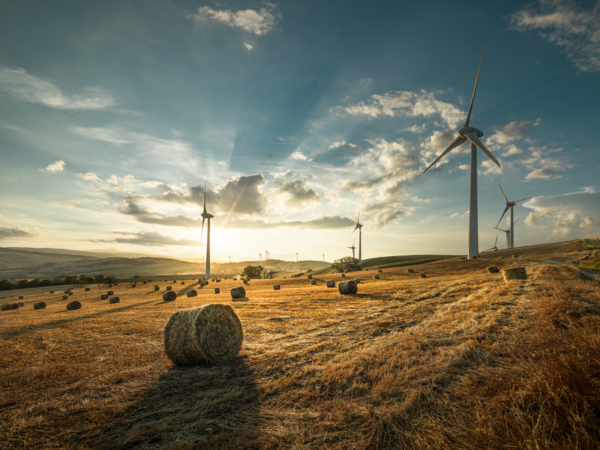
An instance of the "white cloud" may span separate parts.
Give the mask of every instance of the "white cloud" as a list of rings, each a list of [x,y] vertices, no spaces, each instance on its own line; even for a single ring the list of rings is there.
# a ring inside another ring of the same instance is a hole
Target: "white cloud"
[[[295,151],[297,152],[293,152],[290,156],[290,159],[299,160],[303,160],[305,161],[310,160],[300,151]]]
[[[141,186],[149,188],[156,188],[160,186],[166,186],[165,183],[157,181],[148,181],[144,182],[141,182],[140,185]]]
[[[548,179],[554,177],[556,172],[563,171],[572,167],[572,165],[564,162],[557,158],[548,156],[548,155],[561,152],[562,148],[554,149],[550,149],[546,147],[530,147],[529,149],[531,153],[529,158],[528,158],[517,161],[532,170],[525,178],[526,180],[541,179]]]
[[[103,141],[111,143],[118,145],[126,144],[129,142],[122,137],[123,133],[117,130],[97,127],[98,128],[91,128],[75,127],[72,131],[76,134],[80,135],[87,138],[97,140]]]
[[[470,168],[470,166],[466,164],[460,164],[456,167],[460,170],[469,170]]]
[[[594,221],[590,216],[586,216],[583,220],[579,225],[580,228],[590,227],[594,225]]]
[[[550,168],[538,169],[533,171],[526,176],[525,179],[529,180],[536,179],[544,179],[551,178],[553,174],[559,170],[561,169],[557,168],[549,167]]]
[[[198,9],[197,14],[190,16],[189,17],[201,23],[204,23],[210,20],[224,24],[231,27],[238,28],[250,33],[261,35],[268,33],[275,25],[277,18],[271,12],[262,7],[259,11],[251,10],[240,10],[236,12],[229,10],[214,10],[207,6]]]
[[[419,92],[401,91],[389,92],[383,95],[373,95],[370,103],[361,102],[355,105],[345,108],[345,111],[353,115],[366,115],[375,118],[382,116],[399,117],[414,117],[419,116],[428,117],[434,115],[439,115],[445,123],[448,128],[454,129],[465,120],[466,114],[458,108],[451,104],[437,100],[434,93],[429,93],[423,90]]]
[[[38,171],[43,172],[59,173],[64,171],[65,163],[63,160],[59,160],[50,164],[44,169],[38,169]]]
[[[116,176],[114,175],[112,175],[112,177],[105,181],[110,184],[118,185],[118,180]]]
[[[497,166],[494,162],[486,157],[486,158],[481,164],[481,170],[477,173],[484,175],[493,175],[502,174],[503,170],[502,167]],[[500,163],[502,164],[501,160]]]
[[[535,121],[517,121],[511,122],[506,125],[489,137],[487,140],[488,145],[497,144],[505,144],[513,141],[522,139],[524,135],[539,125],[540,120],[539,119]]]
[[[334,142],[328,147],[329,150],[339,148],[344,148],[351,151],[358,152],[362,151],[362,149],[360,146],[350,143],[348,143],[344,140],[340,141]]]
[[[253,49],[253,45],[247,43],[243,43],[243,44],[247,49],[249,51]]]
[[[519,11],[512,15],[510,19],[512,27],[519,31],[538,30],[541,37],[565,51],[568,57],[580,70],[585,71],[595,72],[600,70],[600,11],[597,3],[591,10],[582,7],[573,1],[567,0],[539,0],[537,4]]]
[[[83,174],[79,173],[77,176],[82,179],[88,181],[92,181],[101,182],[100,178],[98,177],[93,173],[87,173]]]
[[[501,155],[503,157],[505,157],[523,153],[523,151],[519,148],[514,145],[510,144],[507,148]]]
[[[58,109],[77,110],[91,110],[104,109],[111,106],[115,103],[113,98],[98,89],[87,88],[84,95],[68,95],[64,93],[55,85],[51,82],[27,73],[24,69],[19,68],[13,69],[0,64],[0,91],[7,93],[19,100],[39,104]]]

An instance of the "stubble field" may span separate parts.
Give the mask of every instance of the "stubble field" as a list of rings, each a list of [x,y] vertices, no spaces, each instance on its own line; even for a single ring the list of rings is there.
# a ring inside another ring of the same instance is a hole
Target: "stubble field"
[[[122,301],[115,305],[99,298],[109,288],[93,285],[89,293],[77,288],[67,301],[59,294],[38,294],[25,298],[25,308],[0,313],[0,381],[0,448],[148,448],[165,449],[220,448],[369,449],[496,449],[591,449],[600,447],[600,288],[598,282],[584,279],[576,268],[488,256],[488,260],[447,260],[415,267],[413,275],[404,267],[384,270],[377,281],[373,271],[348,274],[349,278],[361,277],[358,295],[346,296],[324,286],[327,279],[342,280],[340,274],[316,276],[317,287],[304,278],[277,280],[282,290],[273,291],[273,281],[255,280],[246,286],[248,302],[232,302],[228,291],[242,282],[226,280],[199,289],[197,281],[140,283],[136,288],[122,283],[112,289]],[[163,327],[173,312],[211,303],[229,303],[239,316],[245,332],[242,350],[233,362],[208,368],[173,366],[163,351]],[[484,269],[492,263],[499,267],[526,266],[529,280],[508,282]],[[161,295],[170,284],[180,297],[173,303],[163,302]],[[66,302],[79,299],[82,309],[67,312]],[[34,311],[32,304],[44,300],[48,307]],[[198,297],[185,297],[189,289],[198,289]]]

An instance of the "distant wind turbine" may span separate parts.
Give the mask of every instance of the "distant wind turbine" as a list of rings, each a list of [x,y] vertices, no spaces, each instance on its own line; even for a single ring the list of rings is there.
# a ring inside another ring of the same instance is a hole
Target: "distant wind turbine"
[[[472,110],[482,62],[485,49],[484,48],[481,58],[468,113],[464,127],[458,131],[458,135],[455,139],[449,146],[424,172],[428,170],[450,151],[468,141],[471,142],[470,188],[469,228],[468,249],[468,258],[476,258],[479,256],[478,245],[478,211],[477,188],[477,148],[481,149],[490,159],[500,167],[500,164],[494,156],[479,139],[485,134],[478,129],[469,126]]]
[[[518,200],[512,202],[508,201],[506,196],[500,185],[499,186],[501,191],[506,202],[506,207],[497,225],[498,226],[500,222],[509,208],[510,208],[511,215],[510,224],[511,222],[510,233],[510,244],[509,248],[514,248],[514,224],[517,222],[514,222],[514,206],[516,206],[516,203],[533,198],[531,197],[525,198]]]
[[[359,232],[359,237],[358,235],[359,241],[359,260],[362,260],[362,229],[363,225],[361,224],[360,223],[360,210],[359,208],[357,223],[355,227],[355,228],[351,234],[353,234],[358,228]],[[354,249],[353,251],[353,256],[354,254]]]
[[[356,247],[355,246],[356,238],[352,246],[351,247],[347,247],[347,248],[351,249],[353,254],[353,258],[355,258],[355,251]]]
[[[208,213],[206,207],[206,199],[207,195],[206,186],[205,182],[204,203],[204,207],[203,212],[201,215],[203,219],[202,223],[201,236],[202,241],[202,237],[204,225],[204,221],[208,218],[207,231],[207,241],[206,256],[206,260],[205,279],[210,279],[210,221],[214,216]]]
[[[497,246],[498,236],[497,234],[494,247],[491,248],[487,250],[485,250],[485,252],[492,251],[496,251],[498,250]]]
[[[297,258],[297,263],[298,261],[298,252],[296,252]]]
[[[512,226],[506,230],[501,229],[497,227],[493,227],[498,230],[505,232],[507,241],[507,248],[514,248],[512,247],[511,246],[511,229],[513,228]],[[520,218],[518,218],[513,224],[513,225],[517,223]]]

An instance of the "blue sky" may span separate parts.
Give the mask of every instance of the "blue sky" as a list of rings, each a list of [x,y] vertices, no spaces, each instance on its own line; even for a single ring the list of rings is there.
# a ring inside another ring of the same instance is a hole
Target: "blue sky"
[[[188,1],[52,2],[2,3],[0,55],[0,245],[83,249],[102,248],[149,251],[175,256],[198,257],[205,251],[198,228],[205,181],[213,220],[213,259],[252,259],[269,249],[273,258],[293,259],[297,250],[301,259],[334,259],[348,255],[355,236],[350,236],[359,207],[364,225],[363,258],[395,254],[466,253],[469,182],[469,147],[465,143],[425,174],[421,172],[452,142],[466,115],[482,48],[486,48],[471,124],[486,133],[482,140],[503,165],[499,169],[479,151],[479,219],[480,251],[492,247],[504,202],[497,184],[501,184],[510,199],[535,198],[516,207],[516,246],[600,236],[600,159],[596,137],[600,97],[600,3],[559,1],[477,3],[473,2],[196,2]]]

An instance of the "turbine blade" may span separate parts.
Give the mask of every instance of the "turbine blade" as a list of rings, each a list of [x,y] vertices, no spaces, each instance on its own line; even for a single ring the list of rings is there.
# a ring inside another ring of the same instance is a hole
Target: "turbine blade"
[[[495,242],[495,246],[494,247],[497,245],[498,235],[497,236]]]
[[[444,156],[453,149],[459,146],[468,140],[466,139],[461,136],[457,136],[457,137],[442,154],[440,154],[436,160],[428,166],[423,173],[427,172],[430,168],[434,165]]]
[[[465,123],[465,127],[469,126],[470,119],[476,91],[482,63],[483,58],[485,49],[484,47],[483,49],[479,66],[477,75],[471,100],[467,118]]]
[[[204,199],[204,213],[206,213],[206,182],[205,182]],[[204,223],[204,220],[203,221]]]
[[[516,203],[526,200],[533,198],[534,197],[530,197],[526,198],[514,201],[514,203]]]
[[[520,218],[518,218],[513,224],[513,226],[517,223]]]
[[[201,232],[200,245],[202,241],[203,231],[204,224],[205,218],[203,217]]]
[[[503,195],[506,202],[507,203],[509,203],[505,194],[500,185],[499,186],[501,190]]]
[[[509,210],[510,206],[506,206],[506,207],[497,225],[497,227],[500,223],[503,217],[508,210]]]
[[[497,159],[492,154],[479,139],[475,131],[470,133],[467,133],[466,135],[470,141],[483,151],[488,157],[500,167],[501,166]]]
[[[497,227],[493,227],[496,229],[504,232],[507,232],[509,230],[504,230]]]

